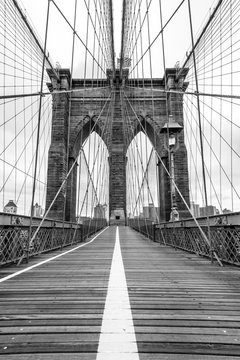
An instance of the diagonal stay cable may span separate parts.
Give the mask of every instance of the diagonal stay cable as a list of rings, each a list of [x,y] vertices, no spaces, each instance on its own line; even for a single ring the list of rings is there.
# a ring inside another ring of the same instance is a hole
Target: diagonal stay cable
[[[24,94],[16,94],[0,96],[0,100],[3,99],[10,99],[28,97],[33,97],[43,95],[43,96],[47,96],[52,95],[52,92],[48,92],[43,92],[42,93],[38,92]],[[72,93],[79,92],[92,92],[92,88],[84,88],[86,89],[79,88],[81,89],[63,90],[54,90],[54,94]],[[103,89],[107,89],[111,87],[108,85],[109,86],[99,87],[98,88],[99,90]]]

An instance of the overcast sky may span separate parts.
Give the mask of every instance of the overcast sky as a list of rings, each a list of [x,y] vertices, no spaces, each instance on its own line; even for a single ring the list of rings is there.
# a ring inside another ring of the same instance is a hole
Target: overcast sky
[[[168,28],[165,41],[166,49],[167,67],[173,66],[178,61],[182,61],[190,44],[188,14],[187,0],[185,3],[175,18],[171,23]],[[70,67],[70,60],[71,38],[72,34],[57,13],[53,5],[50,15],[50,24],[49,33],[48,50],[54,62],[58,61],[63,67]],[[32,20],[34,26],[42,39],[44,38],[46,11],[48,0],[37,1],[29,0],[21,0],[22,5]],[[210,14],[216,1],[210,0],[192,0],[191,3],[194,28],[195,35]],[[116,56],[119,56],[121,39],[122,0],[113,0],[114,18],[114,26],[115,50]],[[160,25],[159,10],[158,1],[153,0],[151,5],[150,10],[155,17],[155,21],[151,20],[151,29],[152,37],[159,31]],[[74,6],[75,0],[57,0],[56,2],[71,22],[73,23]],[[163,18],[164,23],[180,3],[180,0],[162,0]],[[86,24],[83,15],[86,10],[83,0],[78,0],[78,13],[79,25],[78,29],[80,36],[85,37]]]

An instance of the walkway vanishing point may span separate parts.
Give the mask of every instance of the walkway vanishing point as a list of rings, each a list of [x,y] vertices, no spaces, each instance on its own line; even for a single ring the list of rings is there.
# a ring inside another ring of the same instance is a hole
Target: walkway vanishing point
[[[0,359],[68,360],[119,359],[129,360],[184,359],[240,359],[240,292],[239,269],[231,266],[219,267],[207,259],[159,245],[149,241],[141,235],[127,227],[119,227],[119,235],[121,250],[118,244],[118,228],[111,227],[101,232],[92,242],[77,247],[36,257],[27,265],[23,263],[18,270],[9,267],[1,269],[0,316],[1,332]],[[11,278],[11,274],[49,259],[53,259]],[[124,266],[121,261],[121,253]]]

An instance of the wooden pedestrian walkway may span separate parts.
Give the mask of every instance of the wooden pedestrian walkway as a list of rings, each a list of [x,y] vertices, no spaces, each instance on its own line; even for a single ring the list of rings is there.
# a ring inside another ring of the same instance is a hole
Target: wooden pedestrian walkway
[[[112,258],[115,251],[116,227],[110,227],[103,232],[91,243],[58,257],[62,253],[57,252],[36,257],[28,266],[56,256],[56,258],[0,283],[0,359],[13,360],[56,360],[135,359],[146,360],[169,359],[217,359],[240,359],[240,273],[238,268],[228,266],[221,268],[205,259],[151,242],[128,227],[119,227],[119,236],[123,261],[138,353],[134,350],[128,350],[129,343],[134,341],[129,337],[131,325],[124,326],[124,310],[114,308],[107,314],[112,314],[113,318],[122,321],[122,331],[127,333],[128,345],[121,344],[123,336],[117,337],[120,353],[118,357],[110,352],[113,333],[118,334],[113,325],[111,330],[104,330],[110,336],[105,345],[106,350],[99,356],[99,341],[101,337],[103,318],[106,313],[105,302],[107,296]],[[0,270],[1,278],[27,267],[21,264],[21,268],[4,268]],[[117,279],[113,291],[124,286]],[[122,300],[123,295],[119,295],[119,305]],[[127,299],[122,302],[125,308]],[[111,325],[110,317],[106,321]]]

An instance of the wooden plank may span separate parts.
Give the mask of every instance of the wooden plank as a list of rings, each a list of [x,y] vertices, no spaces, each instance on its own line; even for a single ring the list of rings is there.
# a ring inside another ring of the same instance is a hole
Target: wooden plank
[[[1,334],[28,334],[55,333],[53,334],[60,333],[96,333],[100,333],[101,326],[48,326],[40,326],[8,327],[6,326],[1,328]],[[152,334],[169,334],[169,330],[173,334],[191,334],[189,335],[198,334],[198,335],[202,334],[206,335],[207,334],[227,335],[240,336],[240,328],[215,328],[211,327],[207,328],[195,327],[188,326],[184,327],[165,327],[159,326],[157,327],[152,325],[151,328]],[[136,333],[140,334],[144,334],[148,333],[149,328],[142,326],[136,326],[135,329]]]
[[[170,333],[171,335],[175,334],[202,335],[224,335],[224,337],[227,335],[231,335],[239,337],[240,335],[240,329],[238,328],[229,328],[225,327],[225,328],[203,327],[194,327],[190,326],[182,327],[172,327],[174,326],[168,327],[159,326],[157,327],[152,325],[151,328],[152,333],[150,334],[168,334]],[[149,330],[149,328],[147,327],[135,326],[135,330],[137,334],[147,334]]]
[[[149,354],[141,353],[140,360],[227,360],[225,359],[231,360],[235,360],[239,358],[237,357],[226,356],[216,355],[205,355],[203,354],[199,355],[191,354],[183,354],[177,353],[179,354],[163,354],[165,353]]]
[[[95,342],[83,342],[79,341],[79,343],[71,342],[60,342],[60,341],[53,343],[48,342],[46,343],[39,342],[33,343],[35,342],[25,343],[6,343],[3,348],[2,345],[0,349],[1,355],[10,354],[32,354],[39,353],[37,354],[44,353],[59,353],[59,359],[61,359],[61,353],[80,353],[78,354],[85,353],[94,353],[96,354],[98,346],[98,340]]]
[[[76,353],[60,353],[62,354],[56,353],[57,354],[51,353],[42,353],[40,354],[11,354],[13,355],[8,354],[0,355],[0,360],[96,360],[96,354],[94,353],[80,353],[82,354]]]
[[[70,343],[74,344],[90,342],[96,342],[96,333],[93,332],[89,333],[82,332],[82,333],[78,331],[74,333],[60,333],[62,332],[51,333],[39,332],[36,334],[8,334],[9,335],[2,334],[0,337],[0,347],[8,343],[14,345],[24,343],[49,343],[47,342],[56,343]]]
[[[156,326],[160,327],[163,326],[170,326],[170,328],[177,326],[178,327],[198,327],[196,326],[203,328],[217,328],[215,327],[226,329],[232,328],[236,329],[240,328],[240,322],[231,319],[226,321],[224,320],[210,320],[186,319],[187,320],[181,319],[182,320],[172,318],[170,318],[165,319],[135,319],[134,323],[136,328],[140,327],[141,326],[147,326],[147,327],[151,326],[155,327]]]
[[[101,318],[99,319],[70,319],[66,317],[65,319],[42,319],[40,320],[35,318],[30,320],[22,319],[14,319],[14,318],[11,320],[7,319],[3,320],[0,321],[0,326],[1,330],[3,330],[5,326],[6,327],[10,326],[24,328],[22,327],[35,326],[39,327],[42,326],[57,326],[55,327],[62,326],[80,326],[78,327],[85,326],[101,326]]]
[[[213,344],[209,342],[203,343],[194,343],[188,342],[184,343],[178,342],[173,343],[169,342],[138,342],[138,349],[140,353],[154,353],[177,354],[198,354],[199,356],[206,355],[220,355],[225,356],[226,359],[229,356],[240,356],[240,345],[228,344],[218,344],[220,343]]]
[[[33,334],[38,334],[45,333],[43,334],[54,333],[52,334],[61,333],[65,334],[68,333],[99,333],[101,328],[101,326],[67,326],[56,325],[50,326],[42,325],[40,326],[25,326],[21,327],[17,326],[8,327],[6,326],[1,328],[1,334]],[[1,342],[1,337],[0,340]]]

